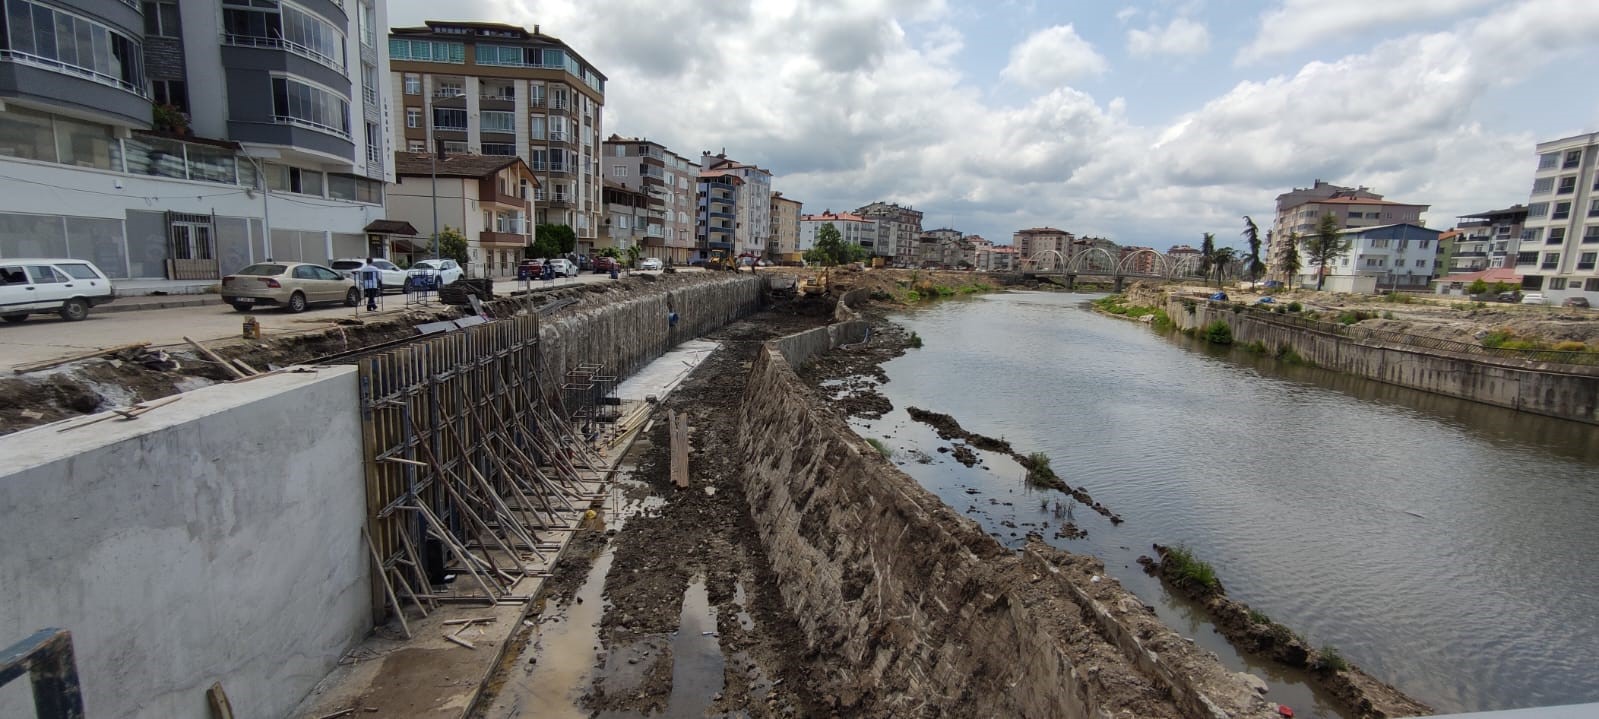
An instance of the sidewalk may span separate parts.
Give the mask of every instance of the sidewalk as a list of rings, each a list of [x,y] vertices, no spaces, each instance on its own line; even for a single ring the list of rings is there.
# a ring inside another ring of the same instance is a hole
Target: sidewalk
[[[95,306],[91,312],[108,313],[193,307],[224,304],[218,294],[172,294],[161,295],[119,296],[109,304]]]

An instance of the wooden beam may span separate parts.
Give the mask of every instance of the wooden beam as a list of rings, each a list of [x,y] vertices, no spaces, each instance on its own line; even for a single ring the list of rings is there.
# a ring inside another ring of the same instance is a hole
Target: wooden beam
[[[141,349],[150,345],[150,342],[140,342],[95,350],[66,356],[54,359],[18,365],[13,368],[14,373],[19,374],[45,369],[76,361],[132,350]]]
[[[220,365],[227,370],[237,379],[243,379],[249,376],[229,362],[199,342],[185,335],[182,339],[211,361]]]
[[[670,441],[670,475],[674,484],[680,489],[689,487],[688,459],[689,447],[687,416],[673,411],[669,411]]]

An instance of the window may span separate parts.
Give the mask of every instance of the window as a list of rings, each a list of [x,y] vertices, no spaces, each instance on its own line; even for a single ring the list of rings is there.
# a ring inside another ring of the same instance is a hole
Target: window
[[[1418,245],[1420,249],[1428,249],[1430,246],[1430,240],[1421,240]]]
[[[1599,278],[1590,278],[1585,281],[1584,288],[1585,291],[1594,292],[1599,291]]]
[[[515,133],[515,113],[507,111],[493,111],[485,110],[480,112],[481,130],[487,132]]]
[[[1586,227],[1582,240],[1583,243],[1599,243],[1599,225],[1595,225]]]
[[[1547,153],[1540,156],[1538,169],[1543,170],[1552,169],[1556,167],[1560,161],[1560,157],[1559,153]]]
[[[390,38],[390,59],[459,64],[464,63],[464,43],[454,42],[428,40],[417,40]]]
[[[413,107],[407,107],[405,110],[405,122],[407,128],[417,129],[421,127],[421,108]]]
[[[1566,195],[1571,194],[1575,191],[1577,176],[1566,176],[1559,178],[1558,188],[1556,194]]]
[[[1544,253],[1542,262],[1540,267],[1545,270],[1556,269],[1559,263],[1560,253],[1553,252],[1549,253]]]
[[[293,79],[275,76],[272,80],[274,113],[274,120],[280,123],[306,126],[349,138],[350,132],[348,100],[328,90]]]
[[[1587,216],[1591,218],[1595,217],[1599,217],[1599,199],[1591,201],[1590,207],[1588,211]]]
[[[1542,238],[1544,230],[1541,228],[1528,228],[1523,230],[1521,237],[1522,242],[1538,242]]]
[[[275,192],[287,192],[317,196],[323,196],[323,173],[299,168],[280,165],[265,165],[269,188]]]
[[[465,109],[435,107],[433,121],[435,129],[444,130],[467,131],[467,113]]]
[[[1426,267],[1426,260],[1422,259],[1418,259],[1414,261],[1414,267]]]
[[[1580,253],[1577,270],[1590,270],[1595,269],[1596,259],[1599,259],[1599,253],[1593,252]]]
[[[1549,290],[1564,290],[1567,286],[1567,278],[1551,278],[1548,287]]]
[[[1556,245],[1564,243],[1566,232],[1566,228],[1562,227],[1549,228],[1547,239],[1544,244]]]
[[[166,37],[181,37],[181,32],[177,2],[171,1],[150,2],[142,2],[142,12],[144,20],[144,30],[147,37],[155,36]]]
[[[1581,161],[1582,155],[1582,150],[1570,150],[1565,153],[1564,161],[1562,165],[1562,169],[1569,169],[1578,167]]]
[[[484,142],[481,147],[483,155],[506,156],[511,156],[516,155],[516,145],[513,143],[494,143]]]
[[[469,147],[467,143],[463,141],[443,141],[443,149],[446,154],[469,154]]]
[[[151,82],[153,94],[153,100],[156,105],[170,105],[181,112],[187,113],[190,109],[185,81],[175,80],[156,80]]]
[[[536,140],[544,140],[546,137],[546,118],[541,115],[530,116],[530,138]]]
[[[408,140],[407,145],[408,152],[419,153],[426,152],[426,142],[422,140]]]
[[[464,87],[464,81],[458,78],[452,78],[448,79],[438,79],[435,84],[434,97],[446,99],[461,97],[465,96]]]
[[[1569,218],[1571,210],[1571,202],[1561,202],[1555,203],[1553,212],[1549,217],[1553,220],[1559,220]]]
[[[1528,204],[1527,214],[1529,218],[1537,218],[1546,216],[1548,212],[1549,203],[1545,202],[1537,202]]]
[[[367,0],[359,0],[358,5],[358,20],[362,44],[368,47],[375,47],[377,27],[373,4]]]
[[[1538,253],[1535,251],[1530,251],[1528,252],[1519,252],[1517,255],[1517,265],[1529,265],[1537,262]]]
[[[1536,178],[1532,190],[1532,195],[1537,195],[1548,194],[1554,189],[1554,185],[1556,178],[1552,177]]]
[[[339,174],[328,174],[328,194],[329,198],[368,203],[381,203],[381,191],[377,183],[366,178]]]
[[[545,106],[545,85],[535,83],[529,85],[530,95],[530,106],[536,108]]]
[[[422,91],[422,83],[419,75],[412,73],[405,73],[403,76],[403,93],[409,95],[419,95]]]
[[[56,145],[56,161],[65,164],[102,169],[121,169],[120,150],[109,126],[94,124],[56,116],[54,120],[54,137]],[[229,177],[228,182],[234,181]]]
[[[33,284],[54,284],[68,282],[68,278],[50,266],[44,265],[27,266],[27,272]]]
[[[142,45],[134,39],[95,22],[27,0],[7,0],[4,27],[9,28],[5,45],[10,60],[80,77],[145,96],[145,80]]]
[[[628,168],[626,165],[618,164],[613,165],[612,173],[614,177],[623,178],[628,177]]]

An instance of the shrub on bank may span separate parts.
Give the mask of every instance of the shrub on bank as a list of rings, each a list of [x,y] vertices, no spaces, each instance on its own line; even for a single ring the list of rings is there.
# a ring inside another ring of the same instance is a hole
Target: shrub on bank
[[[1203,334],[1204,339],[1212,344],[1229,345],[1233,343],[1233,336],[1229,325],[1225,322],[1221,320],[1215,320],[1204,327]]]
[[[1220,590],[1220,584],[1214,569],[1209,563],[1198,559],[1184,544],[1168,548],[1162,560],[1162,564],[1170,569],[1171,575],[1177,583],[1189,583],[1212,592]]]

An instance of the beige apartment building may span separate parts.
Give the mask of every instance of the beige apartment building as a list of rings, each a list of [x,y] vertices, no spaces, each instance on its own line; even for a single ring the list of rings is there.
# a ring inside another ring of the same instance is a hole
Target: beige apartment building
[[[1018,230],[1013,235],[1012,245],[1017,248],[1018,260],[1023,266],[1041,270],[1062,269],[1061,263],[1070,259],[1075,249],[1074,242],[1075,238],[1072,233],[1055,228],[1045,226]]]
[[[1398,224],[1423,225],[1422,215],[1430,206],[1391,201],[1363,186],[1351,188],[1331,184],[1317,179],[1310,188],[1297,188],[1278,196],[1275,216],[1267,252],[1269,272],[1275,273],[1289,245],[1288,240],[1295,232],[1302,238],[1314,233],[1322,215],[1331,214],[1337,218],[1340,230]]]
[[[659,202],[643,237],[646,256],[660,258],[672,264],[686,264],[692,260],[695,248],[695,198],[699,169],[698,164],[670,150],[660,143],[641,138],[628,138],[613,134],[603,142],[601,168],[607,182],[642,190]]]
[[[802,253],[799,248],[800,218],[802,211],[802,202],[786,197],[780,192],[773,192],[771,196],[771,225],[770,243],[768,247],[768,259],[780,262],[793,262],[802,260]]]
[[[409,152],[434,152],[441,146],[445,154],[472,154],[522,157],[538,178],[536,222],[572,226],[581,252],[592,252],[602,227],[603,201],[599,154],[606,77],[560,39],[517,26],[493,23],[428,21],[425,26],[390,30],[389,48],[394,114],[390,124],[395,148]]]
[[[538,180],[523,160],[514,156],[449,155],[443,161],[424,153],[396,153],[393,159],[396,181],[386,187],[386,218],[408,223],[422,235],[413,239],[394,238],[389,257],[400,260],[431,256],[431,237],[436,220],[439,230],[448,227],[460,230],[468,242],[468,271],[475,277],[512,277],[526,246],[532,243],[534,200]]]
[[[917,239],[922,233],[923,213],[898,204],[878,201],[857,209],[855,214],[874,220],[878,223],[878,237],[874,244],[874,254],[887,258],[886,262],[897,266],[910,267],[917,265]]]

